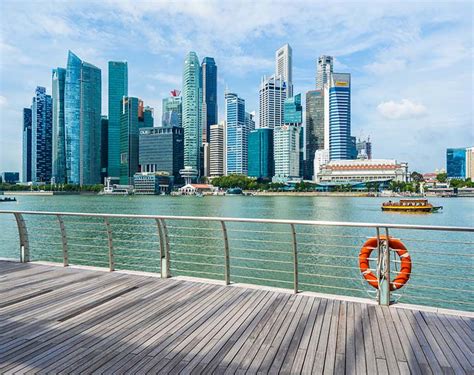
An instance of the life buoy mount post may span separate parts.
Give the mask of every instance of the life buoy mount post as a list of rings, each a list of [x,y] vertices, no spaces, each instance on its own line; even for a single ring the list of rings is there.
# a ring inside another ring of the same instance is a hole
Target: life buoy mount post
[[[379,305],[383,305],[387,306],[390,305],[390,252],[389,241],[388,228],[385,228],[385,236],[382,238],[380,235],[380,228],[377,227],[377,236],[378,258],[379,262],[378,269],[378,276],[379,286],[378,301]]]

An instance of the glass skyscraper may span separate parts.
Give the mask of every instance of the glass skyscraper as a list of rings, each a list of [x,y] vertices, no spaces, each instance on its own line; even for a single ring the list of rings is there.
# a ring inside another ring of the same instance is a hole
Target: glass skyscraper
[[[218,120],[217,93],[217,67],[214,58],[210,57],[205,57],[202,62],[202,101],[202,123],[203,133],[202,140],[204,143],[210,141],[210,126],[216,124]]]
[[[179,96],[175,96],[171,96],[163,99],[162,104],[162,127],[182,127],[182,98]],[[178,92],[174,91],[172,92],[176,94]]]
[[[46,89],[43,87],[37,87],[33,98],[31,110],[32,114],[32,173],[31,180],[34,182],[50,183],[52,175],[52,100],[51,96],[46,94]]]
[[[302,125],[302,111],[301,98],[301,94],[298,94],[292,97],[285,99],[284,104],[284,124],[293,124]]]
[[[466,148],[448,148],[446,155],[446,166],[447,174],[448,178],[453,178],[466,179]]]
[[[190,167],[194,169],[199,173],[201,168],[200,152],[202,143],[201,108],[202,99],[201,70],[197,54],[194,52],[189,52],[185,60],[184,66],[183,77],[182,106],[182,121],[184,133],[184,163],[185,167]]]
[[[351,97],[350,99],[351,82],[349,73],[333,73],[330,78],[329,89],[329,155],[331,160],[346,159],[351,159],[353,154],[353,149],[351,137]]]
[[[22,182],[30,182],[32,179],[32,113],[31,108],[23,108],[23,126],[22,149]]]
[[[234,93],[225,93],[225,107],[227,129],[226,146],[227,153],[226,174],[240,174],[247,175],[248,171],[248,130],[245,119],[245,103],[244,99],[238,97],[238,95]]]
[[[104,180],[107,176],[108,160],[108,117],[103,115],[101,118],[101,180],[104,184]]]
[[[316,151],[324,149],[324,103],[323,90],[314,90],[306,92],[306,125],[305,129],[306,137],[306,154],[305,158],[306,162],[305,175],[305,179],[311,179],[314,172],[314,160]]]
[[[273,134],[274,130],[270,128],[260,128],[249,132],[248,147],[248,176],[260,179],[271,179],[274,173],[273,144]]]
[[[108,150],[108,166],[107,175],[111,177],[118,177],[120,174],[120,119],[122,110],[121,105],[123,97],[128,97],[128,66],[127,62],[115,61],[109,61],[108,66],[108,118],[109,122],[108,127],[108,137],[109,141]]]
[[[277,77],[273,76],[269,77],[264,76],[262,79],[259,92],[259,103],[260,107],[259,118],[259,123],[260,127],[266,127],[273,128],[282,124],[283,120],[284,102],[287,96],[286,93],[286,83],[282,77]]]
[[[100,183],[101,145],[101,70],[94,66],[81,60],[73,53],[69,51],[66,74],[64,100],[66,140],[66,174],[68,183],[86,185]]]
[[[333,72],[333,58],[334,57],[330,56],[323,55],[318,58],[317,62],[316,75],[316,90],[322,90],[325,84],[329,83],[330,77]]]
[[[65,127],[64,96],[65,87],[66,69],[58,67],[52,71],[52,96],[53,110],[52,159],[52,174],[55,180],[55,183],[66,183],[66,151],[65,143],[66,139],[65,134]]]

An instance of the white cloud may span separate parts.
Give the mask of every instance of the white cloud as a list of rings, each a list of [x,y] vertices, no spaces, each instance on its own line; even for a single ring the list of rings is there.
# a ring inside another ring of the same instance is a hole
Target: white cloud
[[[426,107],[422,104],[413,102],[408,99],[402,99],[400,102],[390,101],[380,103],[377,107],[378,112],[384,117],[388,119],[405,119],[421,117],[426,115],[427,111]]]
[[[0,107],[2,107],[6,106],[7,102],[7,100],[5,96],[0,96]]]

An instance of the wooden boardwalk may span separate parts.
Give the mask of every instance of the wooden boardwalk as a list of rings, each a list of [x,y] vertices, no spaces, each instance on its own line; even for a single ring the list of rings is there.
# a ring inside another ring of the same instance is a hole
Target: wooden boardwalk
[[[473,373],[473,319],[397,308],[385,308],[373,305],[282,293],[274,291],[225,286],[173,279],[162,279],[146,276],[0,261],[0,373],[147,373],[180,374],[201,373],[237,374],[249,373],[316,374],[327,373],[342,374],[411,373],[416,374]]]

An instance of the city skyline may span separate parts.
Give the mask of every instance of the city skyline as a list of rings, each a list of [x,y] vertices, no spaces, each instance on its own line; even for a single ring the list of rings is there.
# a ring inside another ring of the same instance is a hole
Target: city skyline
[[[315,87],[314,76],[317,58],[321,55],[334,56],[334,72],[351,72],[352,132],[356,137],[370,135],[374,145],[374,156],[409,161],[412,170],[430,171],[444,166],[445,149],[449,147],[466,147],[473,143],[472,118],[472,82],[469,69],[472,27],[468,20],[471,7],[465,4],[430,6],[410,5],[390,7],[385,4],[378,5],[366,16],[373,22],[384,20],[381,34],[365,25],[359,31],[351,22],[361,10],[353,6],[328,7],[327,14],[338,18],[332,25],[316,14],[321,9],[314,5],[306,12],[301,12],[301,4],[287,10],[303,23],[311,16],[322,25],[321,30],[286,20],[282,31],[277,26],[279,17],[274,10],[259,23],[251,16],[238,26],[238,41],[224,29],[224,20],[217,21],[212,37],[208,27],[198,22],[219,12],[225,19],[232,13],[225,5],[210,2],[201,9],[194,4],[184,9],[168,9],[165,4],[141,4],[140,11],[155,19],[161,19],[159,13],[163,12],[178,19],[184,40],[176,46],[165,39],[154,39],[168,27],[170,40],[177,37],[175,26],[167,24],[147,34],[142,47],[130,46],[137,40],[124,40],[126,30],[136,29],[127,19],[142,16],[124,2],[117,4],[117,18],[101,26],[96,19],[110,8],[97,2],[97,14],[88,21],[80,11],[82,6],[47,5],[40,9],[33,5],[21,10],[12,2],[2,2],[2,17],[18,17],[20,26],[27,15],[34,11],[33,24],[40,18],[44,24],[36,35],[17,27],[2,21],[2,39],[10,38],[2,44],[0,101],[1,121],[0,170],[21,170],[21,142],[23,110],[29,103],[36,86],[43,86],[51,93],[51,69],[66,65],[67,48],[102,70],[102,114],[107,114],[107,64],[109,60],[127,61],[129,66],[129,90],[131,95],[140,97],[155,110],[156,119],[161,112],[161,102],[171,89],[181,89],[182,62],[189,51],[196,51],[199,57],[212,56],[219,67],[218,88],[219,119],[223,119],[225,85],[245,99],[247,111],[258,110],[258,88],[262,75],[270,75],[274,69],[275,51],[288,42],[292,47],[294,92],[304,94]],[[93,38],[89,30],[85,30],[84,40],[79,42],[77,32],[88,24],[106,38]],[[247,4],[247,12],[261,16],[270,3],[259,4]],[[37,48],[48,48],[39,62],[31,59]],[[118,26],[118,45],[113,45],[110,37]],[[190,25],[182,25],[183,18],[194,19]],[[286,3],[278,1],[276,8],[280,10]],[[210,38],[207,43],[200,43],[205,35]],[[336,27],[342,23],[346,27],[341,31]],[[154,55],[153,63],[146,61]]]

